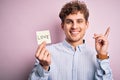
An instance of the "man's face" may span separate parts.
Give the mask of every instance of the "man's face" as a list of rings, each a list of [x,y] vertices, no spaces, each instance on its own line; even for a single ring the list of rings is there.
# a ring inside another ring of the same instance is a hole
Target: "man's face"
[[[66,17],[63,24],[62,23],[62,28],[64,31],[66,36],[66,40],[71,43],[74,42],[78,42],[82,43],[83,42],[83,38],[87,28],[88,28],[88,23],[85,19],[83,14],[79,12],[75,13],[77,14],[71,14],[67,16]]]

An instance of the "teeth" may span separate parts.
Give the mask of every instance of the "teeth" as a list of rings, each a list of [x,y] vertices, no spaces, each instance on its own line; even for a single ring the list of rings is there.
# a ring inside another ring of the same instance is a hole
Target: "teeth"
[[[79,33],[80,32],[70,32],[75,35]]]

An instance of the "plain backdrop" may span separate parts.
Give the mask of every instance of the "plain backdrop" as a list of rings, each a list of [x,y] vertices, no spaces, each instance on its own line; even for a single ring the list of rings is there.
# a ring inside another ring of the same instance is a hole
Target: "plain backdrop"
[[[50,30],[51,35],[52,39],[52,44],[58,42],[63,41],[65,37],[60,25],[62,23],[61,22],[58,16],[61,8],[66,2],[71,1],[69,0],[0,0],[0,80],[27,80],[28,76],[32,69],[35,61],[35,52],[38,46],[37,44],[36,37],[36,31],[47,30],[45,29]],[[120,11],[120,1],[118,0],[83,0],[81,1],[85,1],[88,6],[90,14],[89,21],[89,27],[86,34],[85,38],[87,43],[94,47],[94,43],[93,34],[96,33],[103,33],[103,35],[105,31],[109,25],[111,29],[109,37],[109,47],[108,52],[110,55],[111,68],[112,68],[114,80],[120,80],[120,52],[120,42],[119,44],[120,38],[120,15],[119,17]]]

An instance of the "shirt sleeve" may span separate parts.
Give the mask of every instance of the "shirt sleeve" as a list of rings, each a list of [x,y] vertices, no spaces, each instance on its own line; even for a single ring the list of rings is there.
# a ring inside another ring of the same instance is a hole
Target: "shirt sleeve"
[[[49,71],[44,70],[42,66],[40,65],[38,60],[37,59],[34,67],[30,75],[29,74],[29,79],[27,80],[48,80],[49,72]]]
[[[98,59],[97,58],[98,65],[97,70],[95,74],[95,80],[113,80],[112,75],[112,71],[110,67],[110,64],[109,59],[102,60]]]

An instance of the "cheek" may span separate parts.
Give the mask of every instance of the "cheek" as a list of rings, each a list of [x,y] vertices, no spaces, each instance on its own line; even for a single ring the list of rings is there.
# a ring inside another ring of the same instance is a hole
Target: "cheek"
[[[63,28],[64,31],[68,32],[69,31],[69,27],[65,26]]]
[[[63,30],[66,36],[67,34],[67,36],[70,35],[69,30],[68,28],[67,28],[63,28]]]
[[[87,25],[83,25],[81,28],[84,33],[87,29]]]

